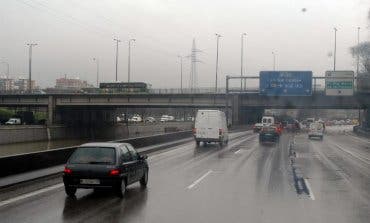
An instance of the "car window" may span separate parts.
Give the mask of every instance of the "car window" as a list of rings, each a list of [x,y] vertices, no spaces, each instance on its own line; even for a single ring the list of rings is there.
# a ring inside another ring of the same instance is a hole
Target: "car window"
[[[104,147],[81,147],[76,150],[72,155],[69,160],[69,163],[74,164],[115,164],[116,160],[115,157],[116,157],[114,148]]]
[[[123,147],[120,147],[121,153],[121,162],[127,162],[132,161],[132,158],[130,153],[126,147],[125,146],[121,146]]]
[[[130,145],[125,146],[127,147],[131,155],[133,160],[137,160],[139,157],[139,153],[138,155],[137,151]]]

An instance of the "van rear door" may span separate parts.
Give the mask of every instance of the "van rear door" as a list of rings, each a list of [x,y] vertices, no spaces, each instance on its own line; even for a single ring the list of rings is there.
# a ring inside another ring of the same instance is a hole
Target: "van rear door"
[[[216,112],[199,111],[196,118],[195,129],[196,127],[196,138],[209,139],[218,139],[219,137],[219,132],[220,122],[220,118],[217,112]]]

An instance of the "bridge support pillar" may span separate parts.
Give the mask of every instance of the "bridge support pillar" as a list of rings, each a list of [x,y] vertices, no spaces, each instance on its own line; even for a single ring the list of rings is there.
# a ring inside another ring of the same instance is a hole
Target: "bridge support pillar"
[[[232,115],[232,123],[233,125],[237,124],[241,124],[239,123],[240,107],[240,99],[239,95],[232,95],[232,101],[231,105]]]
[[[363,127],[367,128],[370,128],[370,109],[365,109],[363,112],[363,117],[360,118],[363,120],[359,120],[362,122],[360,123]]]
[[[48,113],[47,125],[52,125],[54,123],[55,109],[55,101],[53,96],[48,96],[48,104],[47,115]]]

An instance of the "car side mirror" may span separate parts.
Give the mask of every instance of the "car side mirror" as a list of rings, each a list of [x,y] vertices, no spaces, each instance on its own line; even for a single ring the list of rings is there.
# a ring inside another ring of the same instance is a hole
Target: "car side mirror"
[[[141,154],[139,158],[142,160],[145,160],[149,157],[145,154],[142,155]]]

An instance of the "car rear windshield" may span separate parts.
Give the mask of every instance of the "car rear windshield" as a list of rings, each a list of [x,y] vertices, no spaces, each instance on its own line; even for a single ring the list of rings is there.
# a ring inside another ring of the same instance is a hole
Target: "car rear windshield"
[[[81,147],[76,150],[72,155],[69,160],[69,163],[74,164],[115,164],[116,159],[114,158],[116,157],[114,148],[104,147]]]

